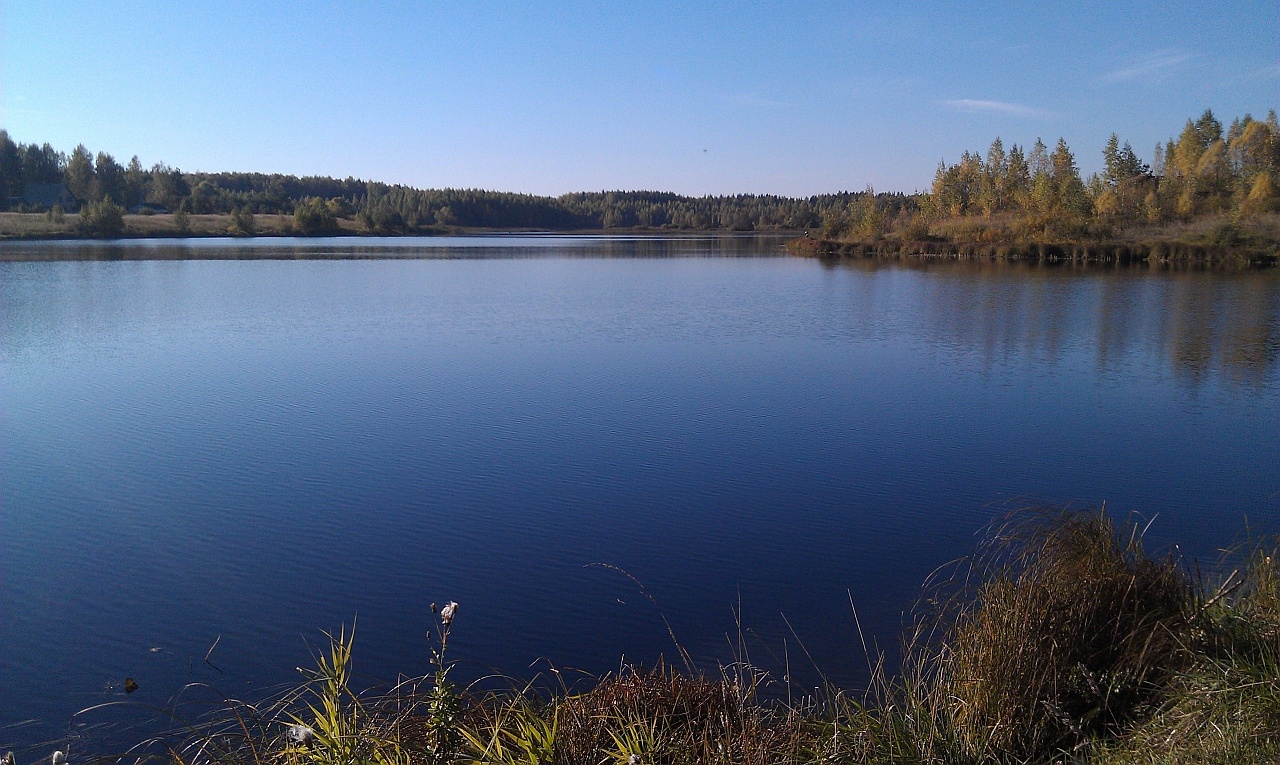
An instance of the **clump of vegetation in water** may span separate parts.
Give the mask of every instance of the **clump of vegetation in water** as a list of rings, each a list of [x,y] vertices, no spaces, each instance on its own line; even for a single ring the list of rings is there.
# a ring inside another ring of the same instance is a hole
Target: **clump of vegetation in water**
[[[617,765],[863,763],[1099,763],[1274,763],[1280,756],[1280,558],[1275,544],[1255,544],[1240,553],[1242,563],[1219,581],[1209,582],[1174,556],[1153,557],[1143,549],[1141,529],[1097,512],[1037,511],[1016,514],[999,527],[962,573],[929,587],[898,672],[888,672],[880,655],[869,687],[859,693],[828,688],[822,697],[785,702],[765,699],[759,691],[770,679],[767,671],[740,660],[712,676],[665,667],[628,669],[598,679],[586,690],[474,692],[453,686],[446,651],[459,606],[453,602],[436,611],[431,674],[374,694],[357,693],[349,684],[353,631],[334,635],[304,685],[265,705],[226,701],[230,713],[157,751],[140,748],[124,759],[160,758],[176,765],[428,765],[450,762],[495,765]]]

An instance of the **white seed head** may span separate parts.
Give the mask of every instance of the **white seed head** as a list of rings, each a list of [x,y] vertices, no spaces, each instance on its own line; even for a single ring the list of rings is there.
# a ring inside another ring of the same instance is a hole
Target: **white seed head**
[[[293,742],[302,745],[309,745],[315,742],[316,736],[313,729],[304,725],[297,724],[288,726],[286,733],[287,737]]]
[[[67,759],[65,753],[59,750],[53,753],[51,757],[51,765],[65,765]]]
[[[628,765],[640,765],[642,761],[641,755],[637,753],[633,753],[628,756]]]
[[[450,625],[455,615],[458,605],[456,602],[450,601],[440,611],[440,617],[442,625],[446,626]]]

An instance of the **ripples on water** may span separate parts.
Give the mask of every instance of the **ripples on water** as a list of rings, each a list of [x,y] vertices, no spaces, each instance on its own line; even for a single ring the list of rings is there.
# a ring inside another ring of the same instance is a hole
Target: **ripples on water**
[[[731,658],[739,602],[754,661],[777,668],[785,646],[800,682],[811,682],[781,611],[832,679],[855,684],[864,664],[847,601],[851,592],[865,626],[888,646],[928,571],[972,549],[974,534],[1009,502],[1030,497],[1160,515],[1150,534],[1156,547],[1174,542],[1208,561],[1249,523],[1269,532],[1278,522],[1280,283],[1276,272],[1158,273],[951,262],[831,265],[779,256],[779,239],[512,237],[432,240],[301,240],[291,243],[6,244],[0,255],[30,262],[80,256],[88,261],[0,263],[3,484],[0,495],[0,744],[27,747],[67,734],[74,710],[123,697],[123,677],[138,678],[137,702],[164,705],[184,682],[201,681],[246,698],[293,679],[310,640],[359,614],[357,670],[380,679],[425,672],[427,604],[452,598],[462,603],[453,643],[472,675],[493,668],[525,678],[550,663],[598,672],[675,653],[657,612],[625,577],[594,562],[624,567],[648,587],[684,644],[707,666]],[[91,725],[130,716],[113,709],[76,719]],[[200,660],[218,635],[217,672]]]

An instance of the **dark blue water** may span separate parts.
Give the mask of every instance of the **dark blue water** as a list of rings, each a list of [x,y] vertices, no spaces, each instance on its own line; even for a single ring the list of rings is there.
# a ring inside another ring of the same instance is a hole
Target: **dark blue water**
[[[297,677],[312,644],[357,616],[357,671],[373,679],[425,673],[430,602],[461,602],[451,647],[471,677],[492,668],[522,678],[554,666],[599,672],[676,653],[658,610],[614,565],[643,583],[681,642],[706,668],[733,658],[741,624],[753,660],[781,676],[789,659],[799,684],[817,681],[795,635],[834,682],[856,684],[865,665],[848,599],[855,599],[866,632],[890,646],[927,573],[972,549],[977,532],[1012,501],[1071,502],[1154,516],[1149,545],[1172,545],[1210,561],[1245,530],[1280,531],[1280,279],[1276,272],[1174,274],[965,264],[831,266],[779,255],[777,239],[495,239],[172,245],[4,245],[12,258],[104,258],[90,262],[0,262],[0,466],[0,746],[43,757],[52,741],[128,721],[194,681],[249,700]],[[74,712],[121,699],[126,675],[141,685],[126,707]],[[326,258],[321,260],[139,260],[137,258]]]

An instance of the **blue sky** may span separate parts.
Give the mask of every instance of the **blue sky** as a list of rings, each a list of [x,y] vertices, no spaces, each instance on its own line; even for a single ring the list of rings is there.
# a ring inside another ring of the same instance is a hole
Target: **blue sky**
[[[1114,129],[1148,160],[1155,145],[1208,107],[1223,118],[1280,107],[1280,2],[1112,2],[1059,4],[854,2],[768,3],[239,3],[4,2],[0,122],[18,141],[48,141],[65,151],[82,142],[93,150],[196,170],[242,170],[363,177],[428,187],[474,187],[552,194],[578,190],[655,189],[691,194],[752,192],[803,195],[847,189],[910,190],[928,187],[939,160],[986,147],[997,134],[1007,143],[1066,137],[1085,171],[1098,168],[1102,144]]]

